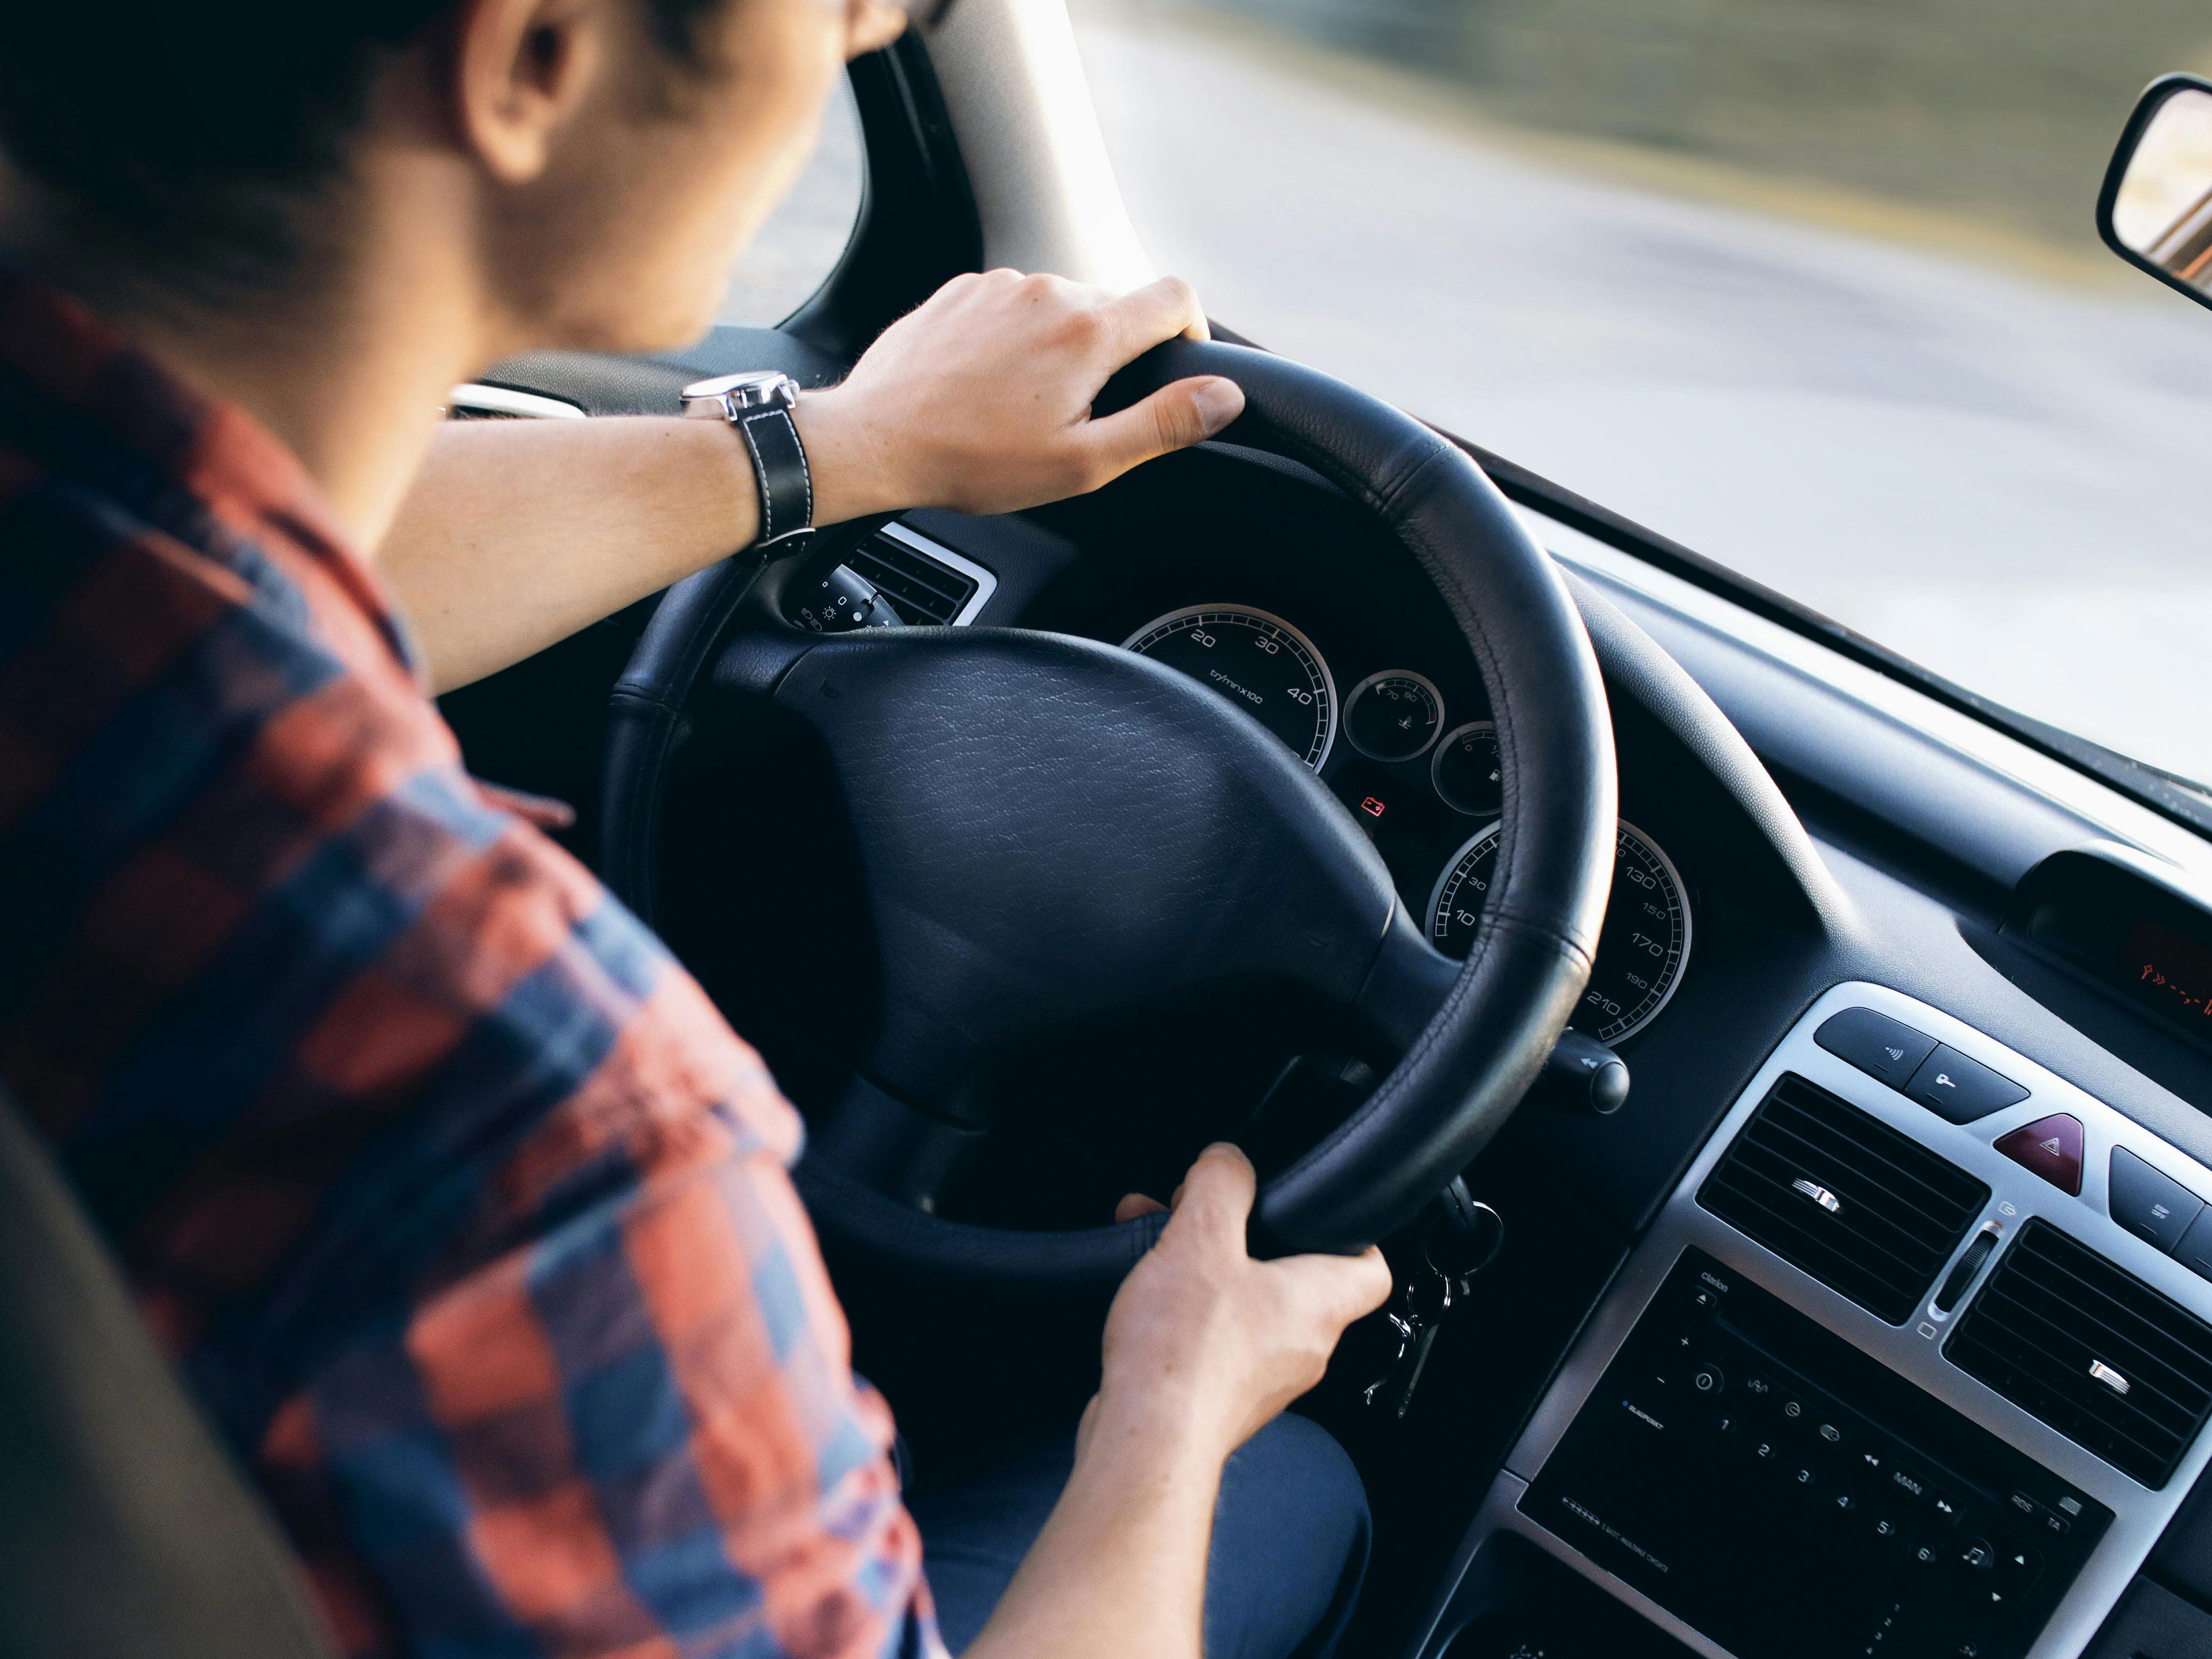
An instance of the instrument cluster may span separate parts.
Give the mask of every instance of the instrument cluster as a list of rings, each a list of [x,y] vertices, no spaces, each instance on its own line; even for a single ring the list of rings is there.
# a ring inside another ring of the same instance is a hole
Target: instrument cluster
[[[1437,678],[1414,667],[1388,665],[1364,674],[1340,699],[1336,674],[1308,634],[1285,617],[1245,604],[1188,605],[1155,617],[1131,633],[1121,644],[1184,672],[1267,727],[1314,769],[1350,809],[1383,856],[1408,903],[1439,951],[1462,958],[1472,946],[1496,865],[1504,799],[1497,729],[1486,706],[1449,707]],[[1692,931],[1692,905],[1676,865],[1652,837],[1625,821],[1618,828],[1614,883],[1590,982],[1571,1025],[1608,1045],[1633,1037],[1664,1009],[1688,963]]]

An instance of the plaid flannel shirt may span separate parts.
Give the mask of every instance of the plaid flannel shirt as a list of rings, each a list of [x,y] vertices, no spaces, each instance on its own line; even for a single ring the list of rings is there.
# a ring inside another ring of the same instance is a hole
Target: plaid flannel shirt
[[[925,1656],[942,1652],[890,1462],[889,1412],[849,1371],[848,1332],[787,1170],[801,1130],[759,1062],[658,942],[571,859],[469,778],[375,581],[292,456],[240,411],[203,399],[61,295],[0,270],[0,1073],[51,1139],[133,1280],[149,1324],[275,1506],[341,1649],[356,1656]]]

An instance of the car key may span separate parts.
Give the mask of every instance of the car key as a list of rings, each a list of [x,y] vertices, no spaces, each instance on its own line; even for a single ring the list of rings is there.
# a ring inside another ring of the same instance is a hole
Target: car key
[[[1403,1417],[1437,1330],[1413,1306],[1417,1287],[1408,1284],[1404,1293],[1407,1305],[1403,1313],[1394,1309],[1384,1316],[1388,1327],[1396,1340],[1396,1351],[1385,1371],[1363,1391],[1363,1402],[1371,1407],[1386,1395],[1398,1402],[1395,1415]]]
[[[1504,1238],[1502,1220],[1490,1206],[1473,1200],[1462,1180],[1456,1177],[1438,1200],[1437,1212],[1424,1231],[1422,1268],[1405,1290],[1402,1310],[1394,1310],[1386,1317],[1399,1347],[1387,1370],[1364,1391],[1363,1401],[1371,1407],[1384,1398],[1393,1401],[1395,1418],[1404,1419],[1439,1330],[1451,1314],[1468,1303],[1472,1279],[1494,1259]]]

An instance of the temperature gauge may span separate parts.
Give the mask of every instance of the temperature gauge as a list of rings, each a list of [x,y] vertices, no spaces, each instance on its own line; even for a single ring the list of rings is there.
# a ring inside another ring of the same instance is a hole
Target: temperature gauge
[[[1426,751],[1441,731],[1443,708],[1440,694],[1433,683],[1423,676],[1407,670],[1387,670],[1370,676],[1354,687],[1346,704],[1345,732],[1354,749],[1373,759],[1387,763],[1409,762]]]

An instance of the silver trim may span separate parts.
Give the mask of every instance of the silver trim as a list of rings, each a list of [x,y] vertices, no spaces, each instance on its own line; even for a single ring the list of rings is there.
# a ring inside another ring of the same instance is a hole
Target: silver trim
[[[478,383],[466,382],[455,385],[449,392],[447,410],[466,409],[497,417],[586,419],[587,411],[570,400]]]
[[[1425,936],[1433,944],[1438,912],[1446,884],[1461,863],[1482,842],[1498,834],[1502,827],[1502,819],[1495,819],[1478,830],[1449,855],[1432,885],[1422,914]]]
[[[1531,1482],[1503,1472],[1493,1484],[1445,1577],[1448,1588],[1455,1590],[1481,1547],[1499,1534],[1512,1534],[1533,1544],[1607,1593],[1703,1659],[1733,1659],[1733,1656],[1640,1591],[1595,1563],[1519,1512],[1516,1505]],[[1449,1608],[1449,1594],[1439,1600],[1425,1626],[1417,1654],[1432,1659],[1464,1626],[1441,1628],[1441,1620]]]
[[[1676,866],[1656,840],[1625,818],[1617,819],[1616,847],[1620,833],[1625,832],[1636,837],[1660,863],[1674,887],[1683,921],[1682,940],[1674,973],[1656,1004],[1624,1029],[1600,1040],[1612,1045],[1626,1042],[1648,1027],[1664,1011],[1678,990],[1691,960],[1694,933],[1694,917],[1687,890]],[[1434,942],[1437,910],[1448,878],[1472,849],[1502,827],[1502,818],[1480,829],[1449,855],[1433,884],[1423,913],[1425,937]]]
[[[1319,755],[1307,763],[1317,775],[1327,763],[1338,732],[1340,704],[1332,672],[1326,659],[1304,633],[1285,618],[1249,605],[1233,603],[1180,605],[1137,629],[1121,643],[1123,649],[1134,649],[1136,642],[1163,625],[1182,618],[1224,613],[1255,618],[1282,629],[1303,647],[1319,670],[1328,699],[1328,720]]]
[[[956,627],[971,624],[994,593],[999,580],[994,572],[939,543],[921,535],[896,520],[884,524],[878,532],[976,581],[976,591],[948,625]]]
[[[1496,731],[1496,721],[1486,720],[1465,722],[1443,732],[1433,747],[1429,770],[1432,792],[1449,810],[1467,817],[1480,816],[1467,812],[1447,798],[1437,781],[1437,769],[1446,750],[1446,745],[1468,732],[1484,729]]]
[[[1789,1070],[1850,1101],[1987,1183],[1993,1192],[1979,1225],[1970,1229],[1936,1279],[1939,1289],[1957,1256],[1990,1224],[2010,1229],[2039,1215],[2203,1318],[2212,1320],[2212,1285],[2109,1218],[2109,1163],[2116,1146],[2199,1194],[2212,1194],[2212,1170],[2027,1057],[2013,1052],[1961,1021],[1886,988],[1850,982],[1827,991],[1794,1027],[1741,1093],[1634,1252],[1505,1462],[1502,1474],[1433,1605],[1424,1654],[1485,1527],[1522,1532],[1686,1641],[1677,1622],[1516,1511],[1501,1515],[1500,1493],[1510,1488],[1504,1510],[1534,1480],[1684,1248],[1697,1246],[2112,1509],[2115,1521],[2045,1626],[2027,1659],[2075,1659],[2091,1640],[2212,1458],[2212,1435],[2199,1435],[2163,1489],[2154,1492],[1951,1364],[1940,1351],[1944,1322],[1929,1306],[1892,1328],[1697,1206],[1694,1194],[1782,1073]],[[2027,1099],[1975,1122],[1955,1127],[1817,1046],[1812,1034],[1831,1014],[1856,1006],[1888,1014],[1981,1061],[2031,1090]],[[2083,1194],[2073,1199],[1996,1151],[1993,1143],[2055,1111],[2079,1118],[2084,1127]],[[1728,1658],[1703,1638],[1689,1643],[1710,1659]]]
[[[1435,745],[1447,729],[1445,722],[1446,705],[1438,687],[1427,677],[1410,669],[1394,668],[1377,671],[1360,681],[1345,697],[1343,709],[1345,738],[1357,752],[1382,764],[1407,764],[1418,760]],[[1411,679],[1426,689],[1435,705],[1437,720],[1435,730],[1418,750],[1395,760],[1375,755],[1360,744],[1349,720],[1351,710],[1365,691],[1385,679]]]

